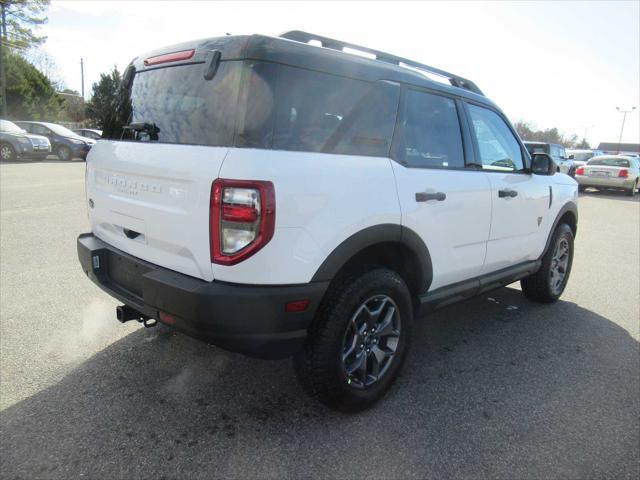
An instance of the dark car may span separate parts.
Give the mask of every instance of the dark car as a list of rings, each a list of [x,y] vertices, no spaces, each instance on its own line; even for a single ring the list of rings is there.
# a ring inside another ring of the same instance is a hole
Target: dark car
[[[95,144],[95,140],[83,137],[60,125],[44,122],[20,121],[15,123],[20,127],[31,133],[47,137],[51,143],[52,151],[61,160],[70,160],[77,157],[86,160],[87,155],[91,148]]]
[[[102,136],[102,130],[94,129],[74,129],[73,132],[84,137],[96,140],[100,139]]]
[[[575,167],[572,159],[568,157],[564,146],[559,144],[555,144],[543,142],[529,141],[524,141],[523,143],[531,156],[539,152],[548,154],[553,159],[557,166],[557,171],[573,177],[575,176]]]
[[[9,121],[0,119],[0,158],[4,161],[10,161],[19,158],[24,158],[43,159],[51,152],[51,146],[49,140],[45,137],[31,134]]]

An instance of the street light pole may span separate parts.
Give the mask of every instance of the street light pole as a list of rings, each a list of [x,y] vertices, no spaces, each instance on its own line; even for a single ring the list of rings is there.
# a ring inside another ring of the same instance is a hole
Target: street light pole
[[[628,110],[623,110],[619,108],[621,107],[616,107],[617,110],[621,113],[623,113],[623,118],[620,135],[618,145],[618,149],[617,153],[620,154],[620,149],[623,132],[624,127],[627,113],[629,113],[635,110],[636,108],[635,106]]]

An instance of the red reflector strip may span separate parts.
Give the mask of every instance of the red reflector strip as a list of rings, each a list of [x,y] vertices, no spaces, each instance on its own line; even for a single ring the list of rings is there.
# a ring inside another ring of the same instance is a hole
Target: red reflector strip
[[[293,301],[286,303],[285,307],[285,311],[290,313],[295,312],[300,312],[305,311],[308,307],[310,303],[309,299],[305,299],[301,300]]]
[[[175,325],[176,321],[175,317],[163,312],[159,312],[159,317],[160,321],[166,324],[171,325]]]
[[[150,66],[165,63],[185,60],[189,59],[193,57],[195,53],[195,48],[190,50],[180,51],[161,55],[148,58],[144,61],[144,66]]]
[[[244,222],[251,223],[256,221],[258,217],[258,213],[256,209],[252,207],[243,206],[239,206],[223,205],[223,211],[222,216],[223,220],[227,221],[236,222]]]

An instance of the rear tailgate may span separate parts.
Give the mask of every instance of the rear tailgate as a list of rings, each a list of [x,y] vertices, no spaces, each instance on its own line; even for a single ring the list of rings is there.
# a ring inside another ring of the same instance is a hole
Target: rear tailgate
[[[89,217],[93,233],[102,240],[134,256],[169,269],[209,281],[213,279],[210,256],[209,237],[209,216],[211,184],[217,177],[229,148],[220,147],[122,142],[100,140],[91,150],[87,164],[87,200],[89,204]]]

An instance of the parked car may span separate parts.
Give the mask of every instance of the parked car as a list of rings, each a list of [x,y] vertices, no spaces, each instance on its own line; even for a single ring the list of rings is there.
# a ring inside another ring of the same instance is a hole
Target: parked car
[[[101,139],[102,135],[102,130],[92,129],[74,129],[73,132],[76,133],[81,136],[95,140]]]
[[[551,157],[558,167],[557,171],[571,176],[575,176],[575,170],[574,161],[568,157],[564,146],[558,144],[554,144],[541,142],[525,141],[525,146],[531,155],[537,152],[546,153],[551,156]]]
[[[567,149],[566,153],[569,159],[573,160],[574,167],[577,168],[586,164],[588,160],[596,156],[603,155],[603,152],[599,150],[585,149]]]
[[[12,122],[7,120],[0,119],[0,158],[4,161],[11,161],[19,158],[42,159],[46,157],[51,151],[51,146],[49,141],[46,137],[30,134]]]
[[[51,144],[52,152],[57,155],[60,160],[70,160],[74,158],[79,158],[86,159],[88,152],[95,143],[95,140],[85,138],[60,125],[45,122],[25,121],[17,121],[16,124],[31,133],[44,136],[48,138]]]
[[[353,412],[368,407],[382,396],[399,372],[411,343],[413,316],[519,280],[527,298],[550,304],[559,298],[569,280],[577,222],[577,183],[568,176],[556,174],[556,166],[546,153],[529,156],[504,114],[472,81],[405,58],[295,30],[277,38],[258,35],[215,38],[164,48],[136,58],[124,72],[111,127],[91,151],[87,160],[86,189],[91,232],[77,238],[79,262],[90,279],[122,303],[116,314],[120,321],[139,320],[149,327],[157,321],[226,349],[264,358],[294,357],[295,371],[306,391],[334,408]],[[420,71],[448,77],[450,86],[434,81]],[[347,47],[371,54],[374,60],[340,51]]]
[[[628,157],[608,155],[595,157],[591,159],[583,166],[579,167],[576,171],[576,179],[578,182],[580,191],[584,191],[587,187],[620,189],[624,190],[630,196],[635,195],[639,187],[640,167],[640,159],[633,157]]]

